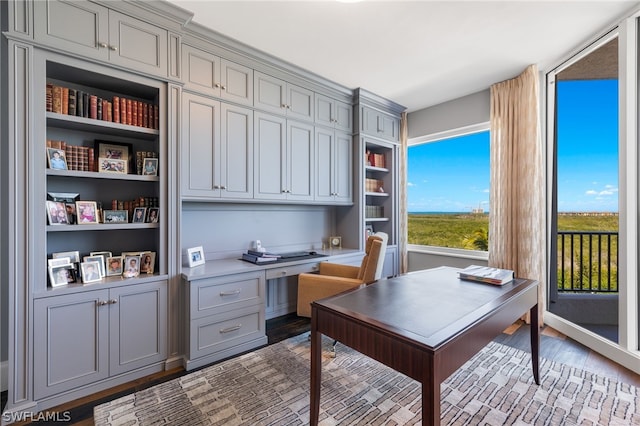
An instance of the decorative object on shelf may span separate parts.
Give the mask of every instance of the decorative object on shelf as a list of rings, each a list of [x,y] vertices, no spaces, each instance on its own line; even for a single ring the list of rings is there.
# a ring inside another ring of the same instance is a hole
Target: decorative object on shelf
[[[143,223],[145,222],[146,214],[146,207],[136,207],[134,210],[133,218],[132,219],[132,223]]]
[[[329,247],[332,248],[342,248],[342,240],[341,236],[330,236],[329,239]]]
[[[127,163],[125,160],[102,158],[104,157],[98,157],[98,171],[102,173],[114,173],[127,174],[128,172]]]
[[[156,158],[147,158],[145,157],[143,161],[144,166],[143,167],[143,175],[153,176],[157,176],[158,170],[158,159]]]
[[[205,258],[203,249],[202,245],[197,247],[189,248],[187,250],[188,263],[189,267],[192,267],[205,264]]]
[[[109,224],[128,223],[128,210],[103,210],[103,222]]]
[[[151,223],[155,223],[159,222],[159,208],[157,207],[149,207],[147,215],[146,222]]]
[[[68,168],[64,150],[53,148],[47,148],[47,156],[49,168],[59,170],[67,170]]]
[[[127,278],[136,277],[140,274],[140,255],[123,255],[124,259],[123,266],[123,276]]]
[[[97,262],[98,264],[98,270],[100,275],[100,279],[106,276],[105,267],[105,256],[101,254],[100,255],[96,255],[84,256],[83,259],[83,263],[93,262]]]
[[[141,255],[140,273],[153,274],[155,267],[155,259],[156,253],[151,251],[147,252],[142,252]]]
[[[67,214],[67,219],[69,224],[73,224],[77,223],[77,218],[75,201],[79,201],[79,194],[77,193],[47,192],[47,199],[53,201],[61,202],[65,203],[65,206]]]
[[[135,157],[136,169],[136,173],[139,175],[147,174],[144,171],[145,159],[158,159],[158,153],[150,151],[137,151]],[[156,176],[157,174],[157,161],[155,162],[156,170]]]
[[[48,269],[50,282],[52,287],[56,287],[65,285],[76,282],[75,270],[73,265],[69,263],[61,265],[53,266],[49,266]]]
[[[64,225],[69,224],[66,207],[65,203],[61,202],[47,200],[46,203],[47,214],[48,220],[50,225]]]
[[[87,283],[100,281],[102,278],[99,271],[100,267],[98,261],[86,261],[81,263],[82,279],[82,283]]]
[[[49,267],[67,265],[71,264],[71,260],[70,257],[61,257],[59,258],[52,258],[47,260],[48,264]]]
[[[114,171],[112,170],[103,170],[103,163],[108,164],[112,164],[116,166],[124,163],[124,173],[128,173],[130,169],[133,157],[133,148],[131,144],[114,142],[101,140],[95,140],[99,167],[98,168],[99,171]]]
[[[95,224],[99,223],[98,218],[97,207],[97,203],[94,201],[76,201],[76,209],[78,217],[78,224]]]
[[[69,258],[71,263],[76,263],[80,262],[80,258],[79,251],[69,251],[65,252],[56,252],[52,253],[52,258],[55,259],[67,257]]]
[[[108,257],[106,260],[107,267],[106,270],[106,276],[117,276],[122,275],[122,260],[123,260],[122,256],[116,256],[112,257]]]

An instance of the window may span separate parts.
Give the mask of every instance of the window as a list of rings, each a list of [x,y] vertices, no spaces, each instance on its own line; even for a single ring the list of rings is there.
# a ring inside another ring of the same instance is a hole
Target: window
[[[490,161],[489,156],[490,132],[487,123],[482,125],[447,133],[447,135],[409,143],[407,159],[407,190],[408,244],[480,251],[488,251]]]

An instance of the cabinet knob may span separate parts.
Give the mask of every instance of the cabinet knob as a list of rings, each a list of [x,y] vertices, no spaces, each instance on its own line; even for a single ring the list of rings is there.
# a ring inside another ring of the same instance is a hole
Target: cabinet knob
[[[109,48],[111,51],[117,51],[118,49],[118,47],[116,46],[110,45]]]
[[[117,304],[118,302],[118,300],[116,299],[110,299],[108,302],[108,304]]]
[[[110,302],[106,301],[103,301],[101,300],[96,302],[98,306],[104,306],[108,304]]]
[[[98,46],[102,48],[105,48],[109,46],[106,43],[102,42],[98,42]]]
[[[222,86],[218,83],[215,83],[214,86],[215,88],[219,88]]]
[[[222,85],[221,88],[222,90],[226,90],[226,86]]]
[[[282,104],[281,107],[283,108],[287,108],[287,105],[286,104]]]
[[[220,186],[220,189],[225,190],[227,189],[226,186],[222,185],[224,186]]]

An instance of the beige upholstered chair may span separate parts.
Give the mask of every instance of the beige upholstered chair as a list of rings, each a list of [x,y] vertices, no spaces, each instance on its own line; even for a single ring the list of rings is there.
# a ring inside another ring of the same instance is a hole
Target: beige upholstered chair
[[[364,257],[360,267],[324,262],[319,263],[319,273],[303,273],[298,276],[298,288],[297,311],[299,316],[311,317],[311,311],[310,302],[334,295],[355,288],[372,283],[380,278],[382,272],[388,237],[386,233],[379,232],[369,237],[366,244]]]

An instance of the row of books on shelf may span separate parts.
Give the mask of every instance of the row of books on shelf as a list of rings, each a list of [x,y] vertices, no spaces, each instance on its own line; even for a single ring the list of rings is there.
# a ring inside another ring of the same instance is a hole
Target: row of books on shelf
[[[81,259],[79,251],[55,252],[48,260],[48,270],[49,282],[52,287],[57,287],[75,283],[86,283],[99,282],[104,278],[110,276],[121,276],[125,278],[132,278],[144,274],[153,274],[155,269],[156,252],[151,251],[129,252],[124,252],[119,255],[115,255],[109,251],[101,251],[91,252]]]
[[[63,170],[84,171],[105,172],[127,174],[132,173],[130,162],[131,156],[128,145],[115,145],[96,140],[98,147],[98,156],[94,147],[72,145],[60,140],[46,140],[46,146],[48,167],[52,169]],[[158,153],[150,151],[136,151],[135,156],[135,174],[158,176]]]
[[[368,192],[377,192],[384,193],[384,183],[382,180],[370,178],[365,178],[365,191]]]
[[[384,154],[376,153],[375,153],[368,150],[366,151],[365,152],[365,163],[366,165],[374,167],[385,168],[385,158]]]
[[[365,208],[365,217],[368,218],[381,218],[385,217],[384,214],[384,210],[383,206],[371,205],[366,205]]]
[[[102,202],[81,200],[79,193],[64,193],[48,192],[46,203],[48,225],[97,224],[101,223],[110,224],[135,223],[158,223],[160,219],[159,214],[159,203],[157,197],[139,197],[133,200],[111,200],[111,210],[103,209]]]
[[[153,104],[129,98],[114,96],[109,100],[87,92],[50,83],[46,83],[46,111],[62,114],[118,123],[153,129],[159,129],[159,113],[158,106]]]

